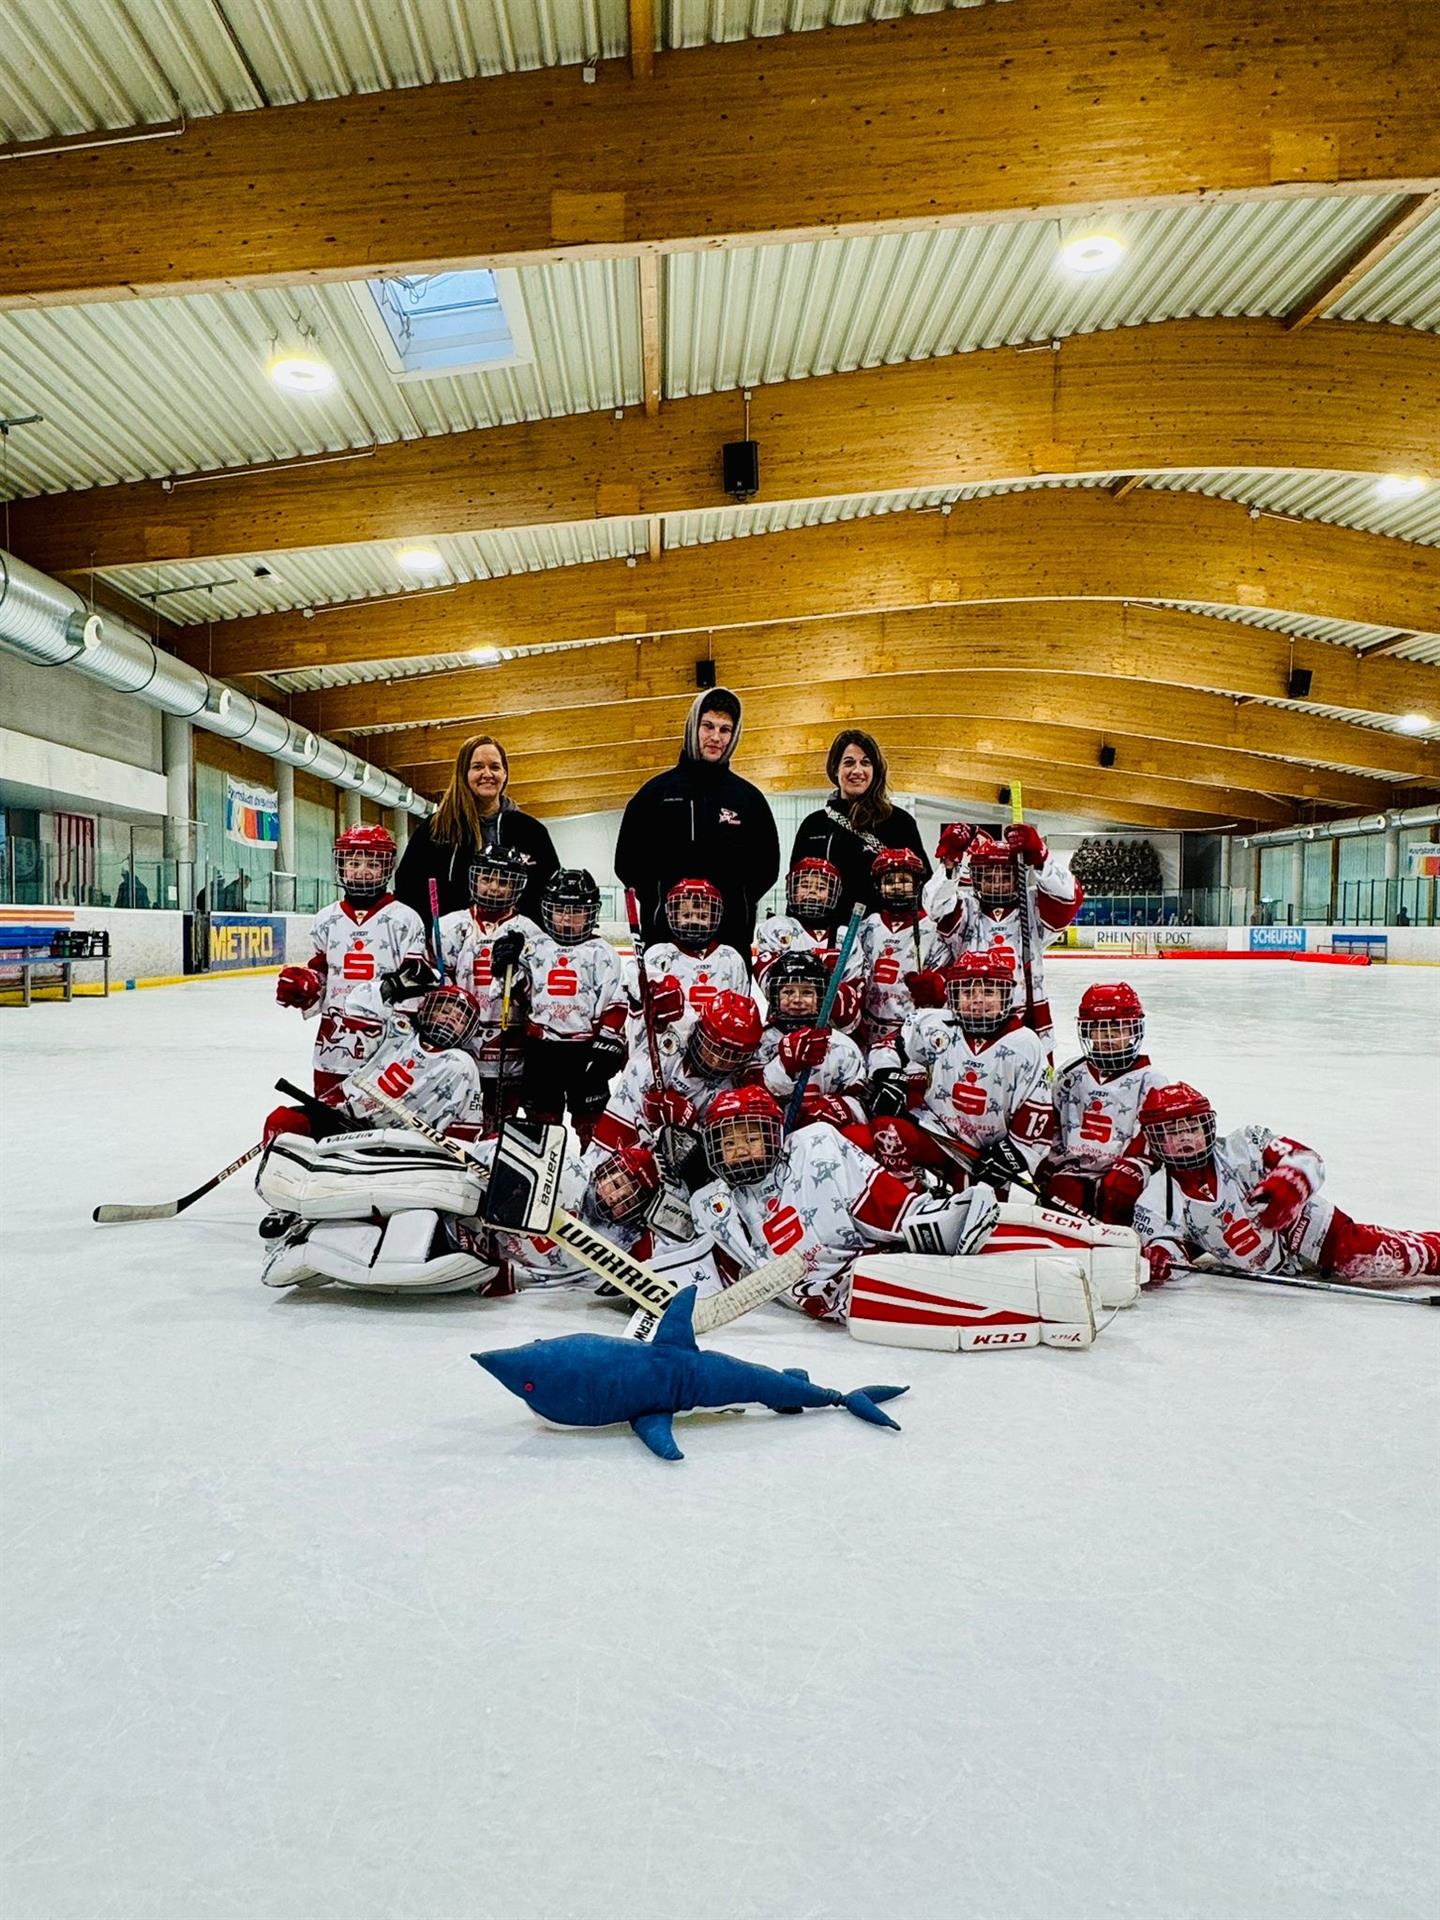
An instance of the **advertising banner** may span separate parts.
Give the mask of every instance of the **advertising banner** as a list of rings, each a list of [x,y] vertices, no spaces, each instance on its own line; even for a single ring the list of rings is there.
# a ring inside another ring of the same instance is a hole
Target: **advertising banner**
[[[1308,929],[1303,926],[1278,925],[1269,927],[1257,926],[1250,929],[1250,950],[1255,951],[1306,951]]]
[[[225,830],[227,839],[242,845],[277,848],[279,843],[279,818],[278,791],[242,783],[226,775]]]
[[[279,966],[285,961],[285,922],[283,917],[217,913],[208,916],[208,972]]]

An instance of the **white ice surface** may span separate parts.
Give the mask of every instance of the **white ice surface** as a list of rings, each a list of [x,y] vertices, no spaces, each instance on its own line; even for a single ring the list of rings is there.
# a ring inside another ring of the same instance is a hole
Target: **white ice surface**
[[[508,1303],[276,1296],[258,1285],[257,1199],[242,1176],[174,1222],[94,1229],[96,1201],[167,1198],[227,1162],[255,1133],[278,1071],[303,1076],[308,1037],[257,979],[4,1012],[4,1703],[8,1750],[0,1912],[18,1920],[971,1920],[1416,1920],[1435,1911],[1437,1312],[1197,1281],[1142,1300],[1088,1354],[890,1355],[771,1309],[726,1331],[717,1345],[837,1386],[910,1381],[894,1435],[834,1413],[682,1418],[683,1466],[658,1463],[629,1432],[550,1432],[467,1359],[471,1349],[616,1321],[563,1295]],[[1056,1011],[1068,1018],[1087,980],[1132,976],[1148,1001],[1156,1062],[1212,1090],[1225,1128],[1256,1117],[1318,1145],[1338,1204],[1387,1224],[1440,1226],[1436,972],[1120,961],[1055,965]]]

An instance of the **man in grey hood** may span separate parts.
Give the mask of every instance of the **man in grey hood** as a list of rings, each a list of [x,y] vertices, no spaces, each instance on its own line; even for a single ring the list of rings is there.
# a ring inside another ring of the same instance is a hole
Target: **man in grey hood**
[[[683,748],[675,767],[645,782],[626,807],[616,845],[615,870],[623,885],[634,887],[640,902],[645,942],[668,937],[663,920],[663,900],[669,887],[687,876],[708,879],[722,892],[725,911],[718,937],[749,961],[758,905],[778,878],[780,858],[776,827],[765,795],[729,767],[742,730],[742,703],[732,691],[717,687],[698,694],[687,717]]]

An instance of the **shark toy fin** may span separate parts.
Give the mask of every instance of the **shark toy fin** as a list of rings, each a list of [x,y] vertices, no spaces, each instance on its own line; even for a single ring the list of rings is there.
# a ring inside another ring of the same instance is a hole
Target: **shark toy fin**
[[[801,1368],[786,1368],[782,1371],[789,1377],[795,1378],[809,1383],[810,1377],[807,1371]]]
[[[692,1284],[676,1294],[664,1311],[651,1344],[653,1348],[665,1346],[679,1347],[691,1351],[697,1351],[693,1322],[697,1288]]]
[[[684,1457],[674,1439],[671,1424],[671,1416],[668,1412],[637,1415],[631,1422],[632,1429],[650,1450],[660,1458],[669,1461],[681,1461]]]
[[[843,1396],[841,1403],[851,1413],[871,1423],[899,1431],[899,1424],[879,1409],[877,1401],[893,1399],[908,1390],[904,1387],[882,1386],[873,1386],[852,1391]]]

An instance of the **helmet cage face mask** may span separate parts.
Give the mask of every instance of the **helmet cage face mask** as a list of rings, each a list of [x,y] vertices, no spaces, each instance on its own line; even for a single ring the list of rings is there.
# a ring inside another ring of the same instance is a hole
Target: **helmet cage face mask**
[[[1216,1139],[1216,1121],[1213,1108],[1190,1114],[1166,1116],[1143,1124],[1144,1135],[1161,1163],[1172,1170],[1199,1169],[1209,1164]]]
[[[972,888],[978,904],[983,908],[994,910],[1012,909],[1018,902],[1020,897],[1018,864],[1012,853],[1002,859],[993,857],[977,859],[972,852],[970,875]]]
[[[424,1045],[435,1050],[463,1049],[481,1025],[480,1008],[461,990],[451,986],[430,990],[421,1000],[412,1018],[416,1034]]]
[[[598,923],[598,905],[565,901],[542,901],[541,916],[546,932],[561,945],[573,945],[593,937]]]
[[[759,1183],[768,1175],[779,1155],[781,1142],[781,1122],[774,1114],[763,1111],[724,1116],[706,1126],[703,1137],[705,1157],[711,1173],[731,1186],[745,1186]]]
[[[815,981],[801,977],[784,978],[779,981],[770,1002],[771,1024],[786,1031],[815,1025],[819,1018],[821,991]]]
[[[345,897],[353,902],[364,903],[379,899],[387,892],[396,861],[396,852],[377,846],[337,846],[334,851],[334,864],[337,881]]]
[[[599,1210],[615,1224],[630,1224],[643,1218],[658,1187],[658,1183],[647,1184],[627,1161],[623,1153],[615,1152],[598,1164],[592,1177],[592,1191]]]
[[[723,914],[723,901],[712,887],[682,882],[670,889],[665,898],[664,908],[666,923],[676,943],[682,946],[704,946],[714,940],[719,931]]]
[[[997,1034],[1008,1024],[1012,1011],[1014,988],[1011,982],[979,974],[946,978],[946,1005],[966,1035],[978,1038]]]
[[[786,875],[786,899],[790,912],[806,928],[817,929],[829,925],[836,916],[840,900],[841,880],[839,872],[828,862],[815,859],[807,859],[797,863]]]
[[[692,1070],[707,1080],[717,1081],[733,1074],[753,1059],[755,1049],[723,1038],[707,1030],[703,1016],[692,1029],[686,1044],[685,1057]]]
[[[1108,1071],[1121,1071],[1129,1068],[1138,1056],[1143,1039],[1144,1021],[1138,1015],[1077,1020],[1077,1031],[1081,1046],[1087,1058],[1096,1066]]]
[[[515,908],[524,889],[525,875],[509,861],[479,859],[470,864],[468,878],[471,903],[483,919],[497,919],[505,916]]]
[[[905,867],[888,868],[879,875],[877,890],[884,909],[892,913],[911,913],[917,908],[920,896],[920,879],[915,872]]]

